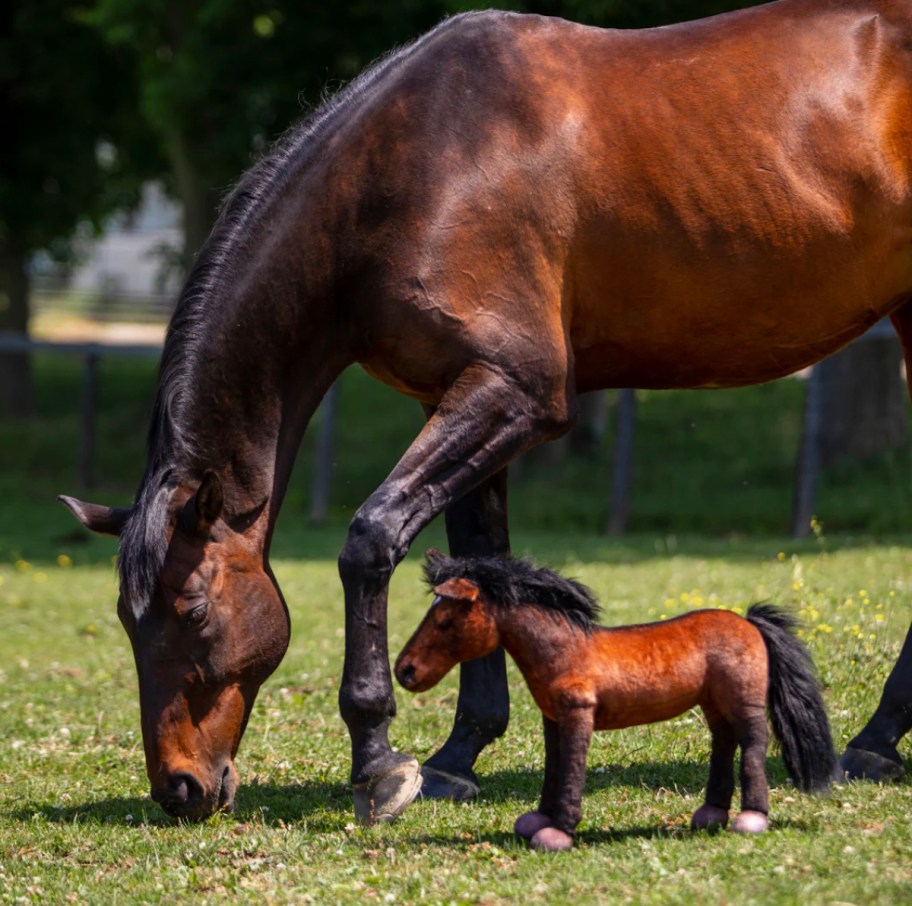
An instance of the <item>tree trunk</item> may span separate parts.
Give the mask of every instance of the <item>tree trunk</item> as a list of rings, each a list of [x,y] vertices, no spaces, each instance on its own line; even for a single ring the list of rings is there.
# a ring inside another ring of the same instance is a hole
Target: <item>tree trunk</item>
[[[27,336],[29,315],[29,278],[26,266],[27,261],[25,252],[12,237],[0,239],[0,331],[10,332]],[[0,353],[0,414],[17,417],[27,417],[33,413],[33,394],[30,357],[28,353]]]
[[[204,183],[192,158],[192,154],[184,138],[180,133],[175,132],[168,135],[166,144],[176,187],[183,210],[183,223],[184,245],[182,257],[185,269],[189,269],[196,255],[208,236],[215,219],[218,210],[220,199],[218,191]]]
[[[820,453],[821,465],[825,467],[846,459],[864,460],[902,446],[908,438],[907,390],[902,375],[902,350],[897,338],[891,332],[865,337],[820,364],[821,374],[822,415]]]

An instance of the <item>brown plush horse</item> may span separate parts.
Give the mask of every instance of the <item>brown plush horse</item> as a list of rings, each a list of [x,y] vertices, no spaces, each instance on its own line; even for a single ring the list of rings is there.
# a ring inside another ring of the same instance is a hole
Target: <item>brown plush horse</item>
[[[397,660],[394,673],[401,684],[414,693],[432,688],[457,663],[486,655],[502,645],[515,661],[544,717],[545,781],[538,810],[521,816],[514,827],[535,849],[570,849],[580,815],[587,754],[593,730],[615,729],[666,720],[699,705],[712,732],[712,750],[705,802],[692,818],[693,829],[727,825],[734,785],[733,764],[735,749],[740,746],[741,811],[731,824],[735,832],[754,833],[768,829],[768,789],[765,768],[768,737],[765,708],[768,704],[773,730],[780,742],[785,765],[801,790],[825,790],[834,771],[835,759],[827,717],[808,651],[793,634],[794,618],[770,604],[752,605],[745,619],[724,610],[701,610],[663,622],[607,629],[592,625],[598,609],[590,591],[579,584],[521,560],[504,557],[452,560],[432,551],[426,565],[426,577],[438,597]]]
[[[836,351],[883,316],[891,316],[909,356],[912,332],[912,6],[905,0],[784,0],[770,5],[676,27],[630,32],[586,28],[556,19],[488,12],[455,17],[373,67],[282,140],[233,190],[182,291],[165,343],[144,476],[128,510],[66,500],[86,527],[120,535],[120,615],[136,656],[147,771],[154,797],[172,814],[195,819],[232,804],[237,781],[235,756],[258,689],[284,656],[289,630],[286,608],[268,561],[270,545],[300,439],[327,388],[352,363],[424,405],[428,422],[382,485],[355,514],[340,558],[347,635],[339,705],[351,735],[356,812],[364,821],[392,817],[404,809],[423,783],[416,759],[389,746],[388,726],[396,710],[386,645],[389,577],[422,527],[444,510],[452,554],[489,554],[507,551],[506,467],[521,452],[571,428],[579,393],[601,387],[710,387],[744,385],[788,374]],[[480,750],[506,728],[509,708],[503,652],[464,665],[453,734],[424,767],[424,795],[471,796],[479,789],[472,767]],[[884,777],[902,770],[895,743],[912,726],[912,641],[904,648],[876,715],[846,754],[850,772]]]

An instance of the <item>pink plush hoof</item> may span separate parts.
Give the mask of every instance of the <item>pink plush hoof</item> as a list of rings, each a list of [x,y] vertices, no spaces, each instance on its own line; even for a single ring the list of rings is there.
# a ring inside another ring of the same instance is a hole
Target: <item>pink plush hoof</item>
[[[546,827],[550,827],[552,823],[550,817],[537,811],[522,814],[516,821],[514,826],[514,830],[517,835],[528,840],[532,838],[538,831]]]
[[[531,848],[548,852],[554,852],[570,850],[573,845],[573,839],[572,835],[566,833],[552,826],[546,826],[541,829],[531,838],[530,843]]]
[[[738,814],[736,818],[732,821],[731,830],[736,833],[747,833],[751,834],[764,832],[768,830],[769,823],[766,815],[756,811],[745,810]]]
[[[691,830],[712,830],[726,827],[729,820],[729,811],[725,809],[707,804],[703,804],[694,814],[691,820]]]

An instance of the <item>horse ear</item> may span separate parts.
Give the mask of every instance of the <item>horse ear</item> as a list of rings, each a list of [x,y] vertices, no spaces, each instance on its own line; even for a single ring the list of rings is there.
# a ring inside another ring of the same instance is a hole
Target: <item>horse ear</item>
[[[463,578],[452,578],[434,588],[434,593],[444,598],[462,600],[473,602],[479,597],[479,588],[472,582]]]
[[[208,534],[212,526],[221,515],[224,504],[224,498],[221,480],[213,470],[206,470],[202,482],[193,500],[193,511],[195,515],[195,530],[200,534]]]
[[[61,495],[58,498],[86,528],[97,533],[119,536],[132,511],[124,508],[115,508],[84,502],[68,496]]]

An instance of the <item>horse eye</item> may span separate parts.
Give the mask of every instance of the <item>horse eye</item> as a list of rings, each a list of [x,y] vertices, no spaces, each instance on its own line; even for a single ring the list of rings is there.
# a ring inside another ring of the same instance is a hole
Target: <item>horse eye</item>
[[[446,630],[452,627],[453,623],[452,618],[448,617],[437,623],[437,628],[440,630]]]
[[[202,604],[192,609],[185,615],[184,619],[187,624],[195,627],[200,625],[205,621],[208,611],[208,604]]]

